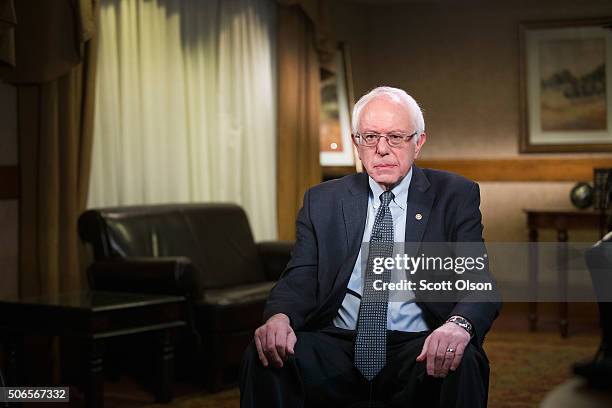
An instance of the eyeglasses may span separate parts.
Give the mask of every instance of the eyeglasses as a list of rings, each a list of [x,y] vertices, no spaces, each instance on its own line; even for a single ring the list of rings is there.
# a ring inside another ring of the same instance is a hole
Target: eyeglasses
[[[362,134],[357,133],[353,136],[357,139],[358,144],[363,145],[369,147],[373,147],[377,145],[381,137],[385,137],[389,145],[393,147],[399,147],[408,142],[415,136],[417,135],[417,131],[411,134],[399,133],[380,134],[373,132],[367,132]]]

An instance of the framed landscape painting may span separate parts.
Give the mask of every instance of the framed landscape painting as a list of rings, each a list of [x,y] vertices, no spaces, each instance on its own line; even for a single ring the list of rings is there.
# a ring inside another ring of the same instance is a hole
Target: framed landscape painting
[[[612,151],[612,17],[580,20],[525,22],[520,25],[521,138],[520,145],[521,152],[585,152]]]

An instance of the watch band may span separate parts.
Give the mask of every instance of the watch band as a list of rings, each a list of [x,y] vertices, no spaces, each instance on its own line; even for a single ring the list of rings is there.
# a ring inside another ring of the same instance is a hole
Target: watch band
[[[449,323],[453,323],[459,326],[465,330],[470,334],[470,337],[473,337],[474,333],[474,330],[472,324],[465,318],[461,316],[456,315],[449,317],[446,322]]]

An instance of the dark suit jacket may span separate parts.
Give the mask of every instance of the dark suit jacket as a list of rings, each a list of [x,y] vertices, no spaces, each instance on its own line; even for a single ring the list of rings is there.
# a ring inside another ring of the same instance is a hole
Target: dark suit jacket
[[[288,266],[271,292],[264,311],[264,320],[277,313],[287,314],[295,331],[320,329],[330,325],[345,296],[348,282],[359,252],[366,222],[369,189],[368,176],[363,172],[323,183],[310,189],[305,193],[303,206],[298,215],[297,222],[296,243]],[[482,231],[479,188],[477,184],[458,175],[446,172],[428,169],[421,169],[413,165],[413,173],[408,195],[405,242],[482,242]],[[474,342],[480,346],[498,312],[501,305],[497,296],[485,302],[422,302],[417,295],[417,302],[423,310],[423,315],[432,330],[441,325],[452,315],[461,315],[471,321],[475,330]],[[415,217],[417,212],[423,216],[419,221]]]

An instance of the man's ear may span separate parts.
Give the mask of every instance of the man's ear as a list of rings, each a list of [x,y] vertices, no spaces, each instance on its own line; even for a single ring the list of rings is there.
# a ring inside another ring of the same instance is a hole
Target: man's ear
[[[356,140],[356,138],[354,134],[351,134],[351,138],[354,146],[357,153],[358,158],[361,160],[360,153],[359,145]]]
[[[415,151],[415,159],[418,158],[421,148],[422,148],[426,141],[426,133],[422,133],[419,138],[417,144],[416,142]]]

